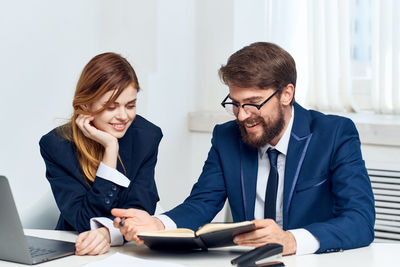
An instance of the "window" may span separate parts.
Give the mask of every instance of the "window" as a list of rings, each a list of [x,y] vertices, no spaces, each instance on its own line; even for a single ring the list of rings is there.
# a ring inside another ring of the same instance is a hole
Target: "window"
[[[354,16],[353,15],[350,34],[351,44],[351,66],[352,88],[352,93],[355,101],[355,105],[361,110],[372,110],[371,93],[372,76],[371,63],[371,2],[368,0],[356,0],[351,3]]]

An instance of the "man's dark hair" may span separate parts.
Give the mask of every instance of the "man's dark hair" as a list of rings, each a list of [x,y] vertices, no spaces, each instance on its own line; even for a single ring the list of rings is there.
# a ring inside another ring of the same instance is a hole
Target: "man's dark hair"
[[[295,62],[290,54],[280,47],[272,43],[264,42],[257,42],[243,48],[230,56],[226,65],[221,66],[219,73],[221,80],[226,84],[245,88],[257,86],[262,89],[272,88],[277,90],[285,87],[289,84],[293,84],[295,88],[297,76]],[[292,105],[294,102],[294,96],[291,103]]]

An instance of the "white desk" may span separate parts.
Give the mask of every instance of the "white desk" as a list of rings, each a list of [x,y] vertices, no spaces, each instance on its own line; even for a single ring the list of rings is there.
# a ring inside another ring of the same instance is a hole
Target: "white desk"
[[[229,261],[241,253],[232,249],[224,248],[213,250],[207,252],[197,251],[182,253],[170,253],[153,251],[144,246],[137,246],[133,243],[128,243],[121,247],[112,247],[107,254],[98,256],[71,256],[40,264],[39,267],[58,266],[81,266],[107,257],[117,252],[146,259],[160,261],[160,267],[163,262],[179,263],[188,266],[208,267],[217,266],[232,266]],[[371,246],[363,248],[334,253],[316,255],[294,256],[283,257],[282,260],[287,267],[355,267],[359,266],[364,267],[396,267],[400,266],[400,243],[395,244],[391,243],[373,243]],[[44,230],[25,230],[25,234],[41,237],[70,241],[75,241],[77,235],[71,232]],[[28,266],[4,261],[0,261],[0,267]]]

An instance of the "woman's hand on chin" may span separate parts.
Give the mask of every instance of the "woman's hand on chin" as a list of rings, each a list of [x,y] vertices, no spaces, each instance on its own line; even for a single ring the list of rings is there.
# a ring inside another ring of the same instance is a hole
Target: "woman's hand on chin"
[[[94,117],[90,115],[85,115],[79,114],[75,122],[85,136],[99,143],[106,149],[114,146],[118,146],[118,142],[117,138],[106,132],[98,129],[94,126],[93,126],[92,122],[94,119]]]

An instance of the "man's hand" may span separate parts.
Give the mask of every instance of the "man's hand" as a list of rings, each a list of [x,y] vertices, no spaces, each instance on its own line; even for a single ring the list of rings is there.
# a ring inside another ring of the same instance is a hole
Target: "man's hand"
[[[119,228],[121,233],[122,233],[127,241],[135,241],[137,245],[143,244],[143,241],[137,237],[137,234],[141,232],[148,232],[162,230],[166,229],[161,221],[157,218],[150,215],[145,211],[137,209],[112,209],[111,211],[112,215],[117,216],[114,220],[114,227]]]
[[[283,255],[288,255],[296,253],[297,247],[296,241],[293,235],[288,231],[284,231],[278,226],[274,220],[268,219],[263,219],[259,220],[255,220],[253,221],[257,229],[251,232],[238,235],[234,238],[234,242],[239,245],[244,246],[259,247],[271,243],[277,243],[283,245]]]
[[[75,246],[76,250],[75,255],[98,255],[106,253],[110,248],[110,235],[108,229],[104,227],[84,232],[81,233],[77,238]]]

